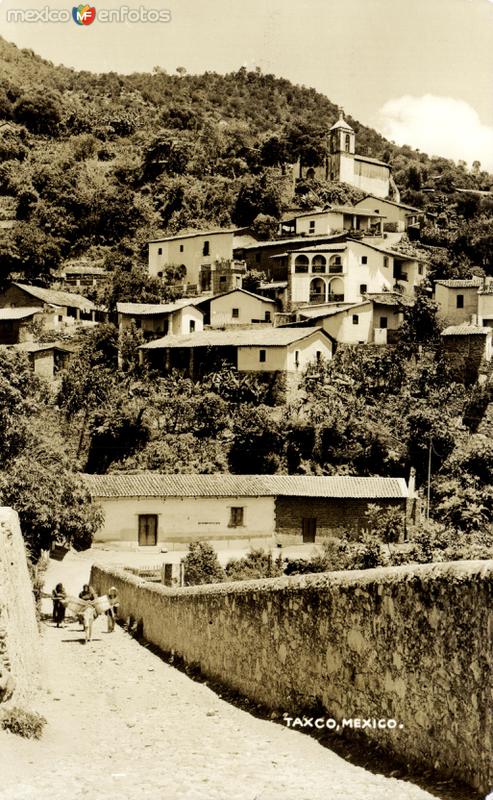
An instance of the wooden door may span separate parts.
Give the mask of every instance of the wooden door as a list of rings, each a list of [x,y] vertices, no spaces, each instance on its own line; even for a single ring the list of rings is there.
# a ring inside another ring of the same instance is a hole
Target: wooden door
[[[303,543],[314,543],[316,535],[316,518],[302,518],[302,537]]]
[[[155,546],[157,543],[157,515],[139,515],[139,521],[138,538],[139,546]]]

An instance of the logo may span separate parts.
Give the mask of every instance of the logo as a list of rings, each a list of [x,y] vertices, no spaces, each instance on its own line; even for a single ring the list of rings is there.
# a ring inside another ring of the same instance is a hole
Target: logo
[[[73,19],[77,25],[83,26],[87,26],[91,24],[94,20],[96,16],[96,9],[88,5],[81,5],[72,8],[72,15]]]

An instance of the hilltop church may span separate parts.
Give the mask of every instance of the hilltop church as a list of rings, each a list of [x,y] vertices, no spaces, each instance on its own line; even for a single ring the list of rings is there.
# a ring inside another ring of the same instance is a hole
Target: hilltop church
[[[399,193],[391,173],[391,166],[382,161],[355,153],[356,136],[354,131],[344,118],[343,110],[339,108],[339,119],[330,129],[328,137],[328,152],[322,165],[313,167],[299,165],[299,178],[326,180],[347,183],[371,195],[382,198],[388,198],[399,202]]]

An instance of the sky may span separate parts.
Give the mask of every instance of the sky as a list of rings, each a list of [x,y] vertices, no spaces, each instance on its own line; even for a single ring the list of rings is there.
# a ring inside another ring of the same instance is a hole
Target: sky
[[[206,71],[229,72],[246,65],[319,90],[361,122],[376,128],[391,140],[416,147],[422,151],[472,163],[476,159],[493,171],[493,0],[246,0],[127,0],[126,6],[134,15],[139,10],[168,12],[169,21],[145,22],[102,22],[102,12],[125,8],[125,0],[92,0],[97,16],[91,25],[76,25],[72,18],[65,22],[9,21],[8,11],[30,9],[71,12],[73,6],[65,0],[0,0],[0,35],[21,47],[31,48],[46,59],[79,69],[122,72],[151,71],[156,65],[173,73],[179,66],[194,74]]]

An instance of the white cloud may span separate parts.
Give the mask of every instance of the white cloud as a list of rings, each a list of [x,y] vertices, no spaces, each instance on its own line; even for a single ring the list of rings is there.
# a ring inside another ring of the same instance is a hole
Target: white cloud
[[[381,131],[386,137],[400,145],[407,144],[431,155],[437,155],[457,160],[461,159],[471,164],[476,159],[480,161],[483,168],[493,171],[493,128],[482,124],[478,114],[469,104],[464,101],[448,97],[429,95],[418,97],[406,95],[386,102],[379,112]]]

